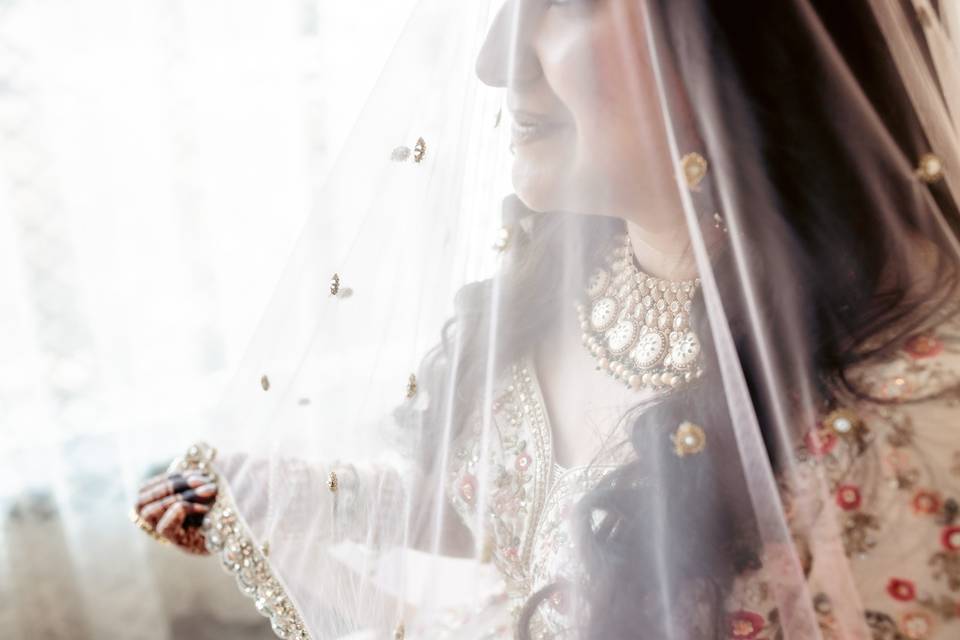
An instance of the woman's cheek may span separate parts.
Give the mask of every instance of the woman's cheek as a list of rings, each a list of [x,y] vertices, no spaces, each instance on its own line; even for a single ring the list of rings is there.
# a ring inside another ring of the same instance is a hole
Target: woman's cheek
[[[637,42],[632,25],[619,25],[619,19],[635,20],[630,11],[617,7],[618,2],[607,2],[587,16],[575,17],[557,17],[561,12],[548,16],[540,33],[538,54],[546,81],[559,99],[572,114],[582,139],[595,144],[607,136],[617,139],[624,133],[622,125],[630,121],[643,123],[648,115],[642,97],[657,94],[649,92],[649,67],[635,47]]]

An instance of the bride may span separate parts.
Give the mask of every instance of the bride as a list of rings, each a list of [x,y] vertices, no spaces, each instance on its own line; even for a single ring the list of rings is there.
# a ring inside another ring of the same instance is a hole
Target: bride
[[[333,178],[324,210],[311,224],[224,408],[217,447],[196,444],[163,475],[142,485],[135,520],[150,535],[197,554],[216,553],[282,638],[738,638],[947,639],[960,634],[960,435],[955,431],[960,384],[960,328],[956,316],[960,245],[957,50],[949,36],[960,24],[950,3],[808,0],[725,2],[705,0],[509,0],[488,19],[486,4],[425,1],[418,11]],[[497,193],[506,148],[513,184],[491,252],[485,208]],[[461,65],[478,23],[490,25],[475,65],[481,88],[464,79]],[[419,349],[440,335],[413,375],[402,368]],[[409,124],[410,142],[385,148]],[[509,114],[494,111],[501,89]],[[500,141],[509,115],[509,146]]]

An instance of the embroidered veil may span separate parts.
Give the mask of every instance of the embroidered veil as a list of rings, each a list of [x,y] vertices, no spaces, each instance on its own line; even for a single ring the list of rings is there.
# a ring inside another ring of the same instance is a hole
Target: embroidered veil
[[[905,340],[952,321],[960,266],[960,194],[958,2],[918,0],[747,0],[421,0],[338,161],[216,419],[174,468],[215,473],[219,495],[201,526],[206,543],[283,638],[916,638],[916,621],[891,618],[895,635],[880,636],[856,570],[878,533],[862,507],[895,471],[879,463],[862,482],[847,483],[838,469],[876,437],[854,405],[882,407],[910,401],[910,370],[871,385],[871,364],[893,358]],[[741,597],[744,575],[764,575],[760,595]]]

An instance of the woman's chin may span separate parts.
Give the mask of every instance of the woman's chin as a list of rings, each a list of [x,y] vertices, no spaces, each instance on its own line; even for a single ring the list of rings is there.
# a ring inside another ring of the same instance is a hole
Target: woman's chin
[[[550,165],[549,161],[545,162],[525,160],[519,153],[513,165],[512,176],[513,187],[517,196],[528,209],[537,212],[555,211],[567,209],[563,204],[563,193],[570,187],[564,187],[562,178],[563,172],[560,167]]]

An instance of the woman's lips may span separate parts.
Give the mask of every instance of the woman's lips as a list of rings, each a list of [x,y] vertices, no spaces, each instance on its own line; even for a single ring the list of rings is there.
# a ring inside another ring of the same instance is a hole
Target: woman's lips
[[[538,141],[551,136],[566,128],[569,123],[553,120],[538,114],[522,111],[514,111],[512,115],[512,141],[515,146],[520,146]]]

